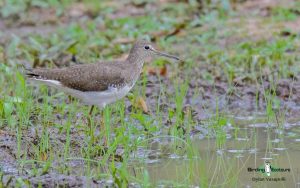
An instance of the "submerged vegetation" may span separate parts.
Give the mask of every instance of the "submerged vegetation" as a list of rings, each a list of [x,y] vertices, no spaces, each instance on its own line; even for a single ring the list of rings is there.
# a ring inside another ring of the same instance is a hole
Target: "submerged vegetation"
[[[300,3],[295,0],[277,1],[258,0],[190,1],[111,1],[85,0],[81,1],[53,0],[5,0],[0,3],[0,187],[30,187],[34,186],[65,187],[95,187],[99,186],[124,187],[243,187],[247,186],[256,187],[293,187],[299,184],[300,98],[299,28],[300,20]],[[184,62],[172,63],[164,59],[158,59],[146,65],[137,84],[126,98],[93,113],[90,127],[88,127],[89,107],[59,91],[25,80],[23,67],[65,67],[80,63],[95,63],[101,59],[109,60],[126,58],[131,45],[138,38],[146,38],[156,44],[160,49],[179,56]],[[264,173],[248,172],[248,168],[261,168],[267,159],[276,168],[291,169],[289,173],[272,173],[271,178],[285,177],[280,181],[266,181],[255,179],[265,177]],[[108,147],[104,147],[104,137],[107,143]]]

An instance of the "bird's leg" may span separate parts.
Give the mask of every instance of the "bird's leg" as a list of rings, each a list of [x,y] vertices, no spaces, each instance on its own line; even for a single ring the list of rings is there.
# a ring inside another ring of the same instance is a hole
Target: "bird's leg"
[[[93,105],[92,105],[89,112],[89,116],[91,116],[95,106]]]
[[[103,133],[104,139],[104,143],[103,144],[105,148],[107,145],[106,130],[105,121],[104,116],[105,118],[105,109],[103,109],[101,113],[100,128],[100,130],[103,130],[104,135]]]
[[[92,105],[89,112],[88,119],[88,126],[90,130],[90,134],[92,134],[92,121],[91,123],[92,119],[92,114],[94,109],[94,105]]]
[[[94,105],[92,105],[89,112],[88,121],[88,125],[90,129],[91,127],[91,117],[94,109]]]

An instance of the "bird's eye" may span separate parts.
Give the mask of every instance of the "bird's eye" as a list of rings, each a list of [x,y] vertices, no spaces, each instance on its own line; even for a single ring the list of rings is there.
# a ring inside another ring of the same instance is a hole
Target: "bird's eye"
[[[147,50],[150,49],[150,48],[147,44],[144,48]]]

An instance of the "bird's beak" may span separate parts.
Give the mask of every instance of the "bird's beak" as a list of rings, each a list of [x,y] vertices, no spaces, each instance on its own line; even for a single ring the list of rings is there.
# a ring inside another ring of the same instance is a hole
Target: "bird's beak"
[[[180,59],[178,57],[171,55],[161,52],[158,51],[153,48],[150,48],[151,51],[155,53],[154,54],[161,56],[167,57],[173,59],[178,60],[179,62]]]

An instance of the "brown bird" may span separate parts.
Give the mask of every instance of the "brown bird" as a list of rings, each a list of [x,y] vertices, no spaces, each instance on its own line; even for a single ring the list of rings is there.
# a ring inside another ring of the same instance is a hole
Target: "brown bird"
[[[82,64],[64,68],[49,69],[41,68],[28,70],[26,74],[30,79],[42,82],[47,85],[52,86],[81,100],[85,103],[92,106],[90,113],[92,112],[94,105],[98,106],[100,109],[124,97],[132,88],[138,79],[145,61],[146,57],[157,55],[179,60],[179,58],[156,50],[153,47],[150,42],[143,40],[137,40],[133,46],[126,60],[122,61],[100,61],[99,63],[91,64]]]

